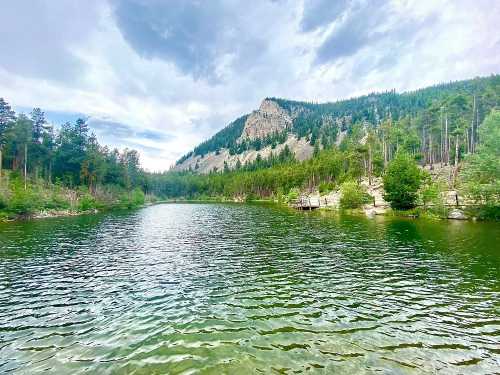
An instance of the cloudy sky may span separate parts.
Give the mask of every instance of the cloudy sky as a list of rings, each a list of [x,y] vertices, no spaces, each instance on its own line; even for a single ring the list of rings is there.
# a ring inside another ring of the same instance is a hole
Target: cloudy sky
[[[0,94],[19,111],[27,111],[36,105],[45,110],[50,120],[57,124],[85,115],[102,144],[139,149],[143,166],[150,170],[165,170],[178,158],[238,116],[257,108],[263,98],[273,96],[312,101],[329,101],[387,89],[409,90],[440,82],[500,73],[500,0],[402,0],[398,1],[368,0],[241,1],[223,0],[4,0],[0,12]]]

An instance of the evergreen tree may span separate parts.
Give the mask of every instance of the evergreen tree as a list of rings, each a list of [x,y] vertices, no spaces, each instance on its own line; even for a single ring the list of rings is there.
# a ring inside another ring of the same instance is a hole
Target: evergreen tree
[[[0,98],[0,184],[1,182],[3,162],[3,156],[2,152],[5,145],[7,141],[7,135],[10,127],[15,119],[15,112],[11,108],[9,104],[2,98]]]
[[[408,155],[404,153],[398,153],[394,159],[389,163],[388,168],[383,178],[384,188],[385,192],[384,199],[391,203],[391,207],[398,209],[407,209],[412,208],[416,205],[417,194],[423,179],[423,173],[418,167],[414,160]]]

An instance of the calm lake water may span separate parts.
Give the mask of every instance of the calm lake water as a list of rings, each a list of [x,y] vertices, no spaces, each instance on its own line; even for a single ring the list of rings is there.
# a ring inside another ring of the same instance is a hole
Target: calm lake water
[[[123,373],[201,373],[205,374],[302,373],[463,373],[486,374],[500,371],[500,224],[491,223],[435,222],[386,218],[370,219],[315,212],[303,213],[261,205],[165,204],[125,213],[0,224],[0,373]]]

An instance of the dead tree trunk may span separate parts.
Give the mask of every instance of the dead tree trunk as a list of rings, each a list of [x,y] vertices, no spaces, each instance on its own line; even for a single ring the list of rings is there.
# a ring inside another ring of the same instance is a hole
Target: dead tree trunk
[[[473,99],[473,105],[472,118],[471,129],[470,144],[471,142],[470,151],[472,153],[474,153],[475,149],[475,140],[474,142],[475,137],[474,132],[475,134],[475,122],[476,102],[476,97],[474,94]]]
[[[455,185],[458,174],[459,150],[459,136],[460,135],[456,134],[455,139],[455,151],[454,164],[453,181],[453,185]]]
[[[368,144],[368,176],[369,186],[373,185],[372,184],[372,151],[371,146],[372,145]]]
[[[449,144],[448,125],[448,120],[447,113],[445,113],[445,145],[446,161],[445,165],[449,165],[450,162],[449,157]]]
[[[429,157],[430,169],[433,170],[433,157],[432,152],[433,148],[432,139],[432,132],[429,132]]]
[[[24,149],[24,190],[27,190],[27,157],[28,153],[27,148],[27,144],[25,144]]]

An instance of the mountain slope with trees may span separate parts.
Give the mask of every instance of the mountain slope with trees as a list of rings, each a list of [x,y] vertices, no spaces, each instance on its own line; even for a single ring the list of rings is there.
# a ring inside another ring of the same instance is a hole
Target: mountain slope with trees
[[[393,91],[330,103],[318,104],[271,98],[265,99],[258,111],[241,117],[181,159],[171,171],[160,173],[148,173],[141,169],[137,151],[111,149],[100,144],[84,119],[55,128],[47,122],[43,111],[36,107],[30,114],[16,114],[4,99],[0,99],[0,216],[23,215],[44,210],[57,209],[84,210],[97,208],[130,207],[144,203],[145,197],[240,200],[259,199],[292,200],[302,193],[341,194],[340,206],[353,208],[384,197],[395,208],[442,206],[445,196],[454,192],[458,206],[458,190],[462,204],[479,206],[486,216],[500,219],[500,147],[498,143],[500,124],[500,75],[438,85],[401,95]],[[371,196],[383,180],[386,189]]]
[[[286,199],[301,192],[353,191],[352,182],[362,190],[362,180],[370,187],[384,176],[386,191],[382,193],[394,208],[408,209],[416,206],[443,205],[453,195],[453,202],[465,204],[488,208],[490,217],[500,218],[500,190],[499,145],[494,141],[500,128],[498,113],[500,106],[500,75],[438,85],[411,92],[399,94],[393,91],[330,103],[319,104],[269,98],[265,101],[274,101],[292,120],[291,126],[285,128],[278,134],[268,135],[258,141],[236,136],[238,129],[233,127],[232,138],[225,138],[225,132],[219,132],[204,144],[203,152],[196,150],[179,162],[173,171],[157,176],[162,181],[158,186],[158,194],[173,197],[225,197]],[[231,148],[238,159],[253,154],[253,159],[231,164],[222,159],[223,167],[207,171],[189,167],[189,160],[196,160],[197,166],[205,159],[210,160],[218,156],[229,158]],[[288,148],[287,142],[290,138],[301,140],[314,150],[308,159],[298,159],[295,150]],[[357,197],[358,206],[367,202],[362,191]],[[283,143],[276,142],[277,135]]]
[[[186,155],[177,162],[175,170],[194,170],[204,173],[222,169],[225,162],[232,169],[236,168],[237,160],[244,159],[252,163],[266,146],[269,154],[277,145],[284,144],[291,138],[303,140],[302,147],[306,144],[317,149],[327,149],[335,145],[339,146],[345,135],[377,138],[383,149],[383,159],[385,166],[401,145],[425,163],[432,164],[436,162],[455,163],[455,155],[459,160],[461,155],[473,151],[478,141],[478,127],[492,108],[498,105],[498,93],[500,89],[500,75],[442,84],[410,92],[399,94],[393,90],[388,92],[371,94],[356,98],[321,104],[295,101],[277,98],[266,98],[263,103],[272,100],[292,121],[292,125],[274,133],[255,139],[249,139],[242,136],[250,115],[243,116]],[[208,158],[215,159],[204,168],[199,168]],[[266,127],[266,113],[260,126]],[[242,156],[238,159],[228,155]],[[251,158],[244,157],[251,152]]]

